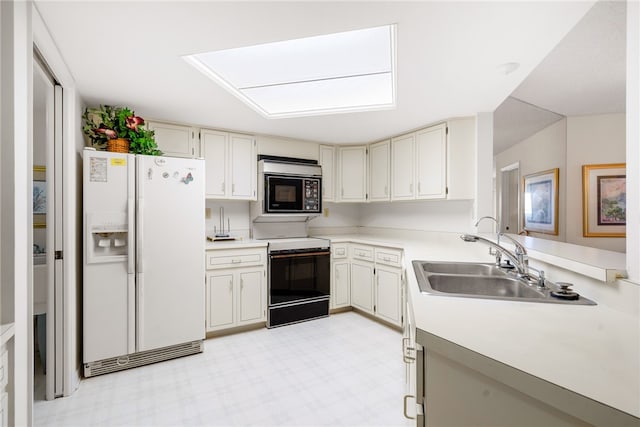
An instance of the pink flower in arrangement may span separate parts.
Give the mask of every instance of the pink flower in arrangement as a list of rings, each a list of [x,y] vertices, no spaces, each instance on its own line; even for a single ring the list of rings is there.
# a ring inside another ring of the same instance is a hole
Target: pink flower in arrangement
[[[99,134],[104,134],[108,138],[110,139],[117,138],[117,135],[115,131],[114,130],[105,128],[101,126],[94,131]]]
[[[126,118],[126,126],[130,129],[137,131],[137,126],[139,125],[143,125],[144,121],[141,117],[137,116],[131,116]]]

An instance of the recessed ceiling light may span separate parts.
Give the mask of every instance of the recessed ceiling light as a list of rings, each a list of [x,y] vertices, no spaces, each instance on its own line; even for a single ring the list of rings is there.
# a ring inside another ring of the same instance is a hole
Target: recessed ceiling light
[[[263,115],[268,118],[277,118],[387,109],[395,108],[395,34],[396,24],[385,26],[264,44],[184,56],[186,61]]]
[[[520,66],[521,65],[517,62],[506,62],[508,63],[501,64],[497,67],[500,72],[505,75],[508,75],[516,71]]]

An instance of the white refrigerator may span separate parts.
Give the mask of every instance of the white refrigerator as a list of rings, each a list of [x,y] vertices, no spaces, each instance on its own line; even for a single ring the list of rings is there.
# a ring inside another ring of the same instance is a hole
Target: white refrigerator
[[[84,258],[83,273],[83,363],[85,376],[91,376],[201,352],[205,336],[204,253],[205,232],[204,205],[204,160],[127,154],[84,149],[83,156]]]

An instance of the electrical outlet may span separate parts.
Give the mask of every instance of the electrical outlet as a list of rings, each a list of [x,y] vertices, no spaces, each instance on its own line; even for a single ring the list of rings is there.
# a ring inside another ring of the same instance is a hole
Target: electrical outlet
[[[327,208],[323,208],[323,216],[325,217],[329,217],[329,209]]]
[[[211,217],[211,208],[205,208],[205,219],[210,219]]]

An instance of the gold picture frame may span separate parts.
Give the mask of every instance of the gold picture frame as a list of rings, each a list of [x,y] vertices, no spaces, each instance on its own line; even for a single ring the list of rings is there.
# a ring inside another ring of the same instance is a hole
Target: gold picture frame
[[[33,228],[46,228],[46,202],[47,198],[46,189],[46,166],[33,166]]]
[[[613,163],[611,164],[591,164],[582,166],[583,204],[583,237],[626,237],[626,163]]]
[[[558,235],[558,222],[559,196],[558,192],[559,184],[559,168],[553,169],[524,176],[522,183],[523,229],[527,232],[534,232],[554,235]]]

